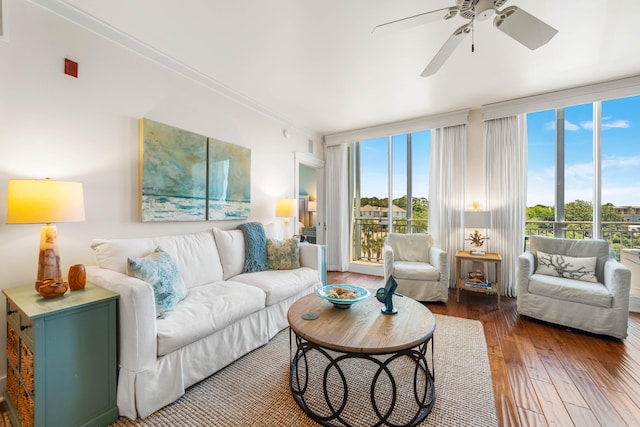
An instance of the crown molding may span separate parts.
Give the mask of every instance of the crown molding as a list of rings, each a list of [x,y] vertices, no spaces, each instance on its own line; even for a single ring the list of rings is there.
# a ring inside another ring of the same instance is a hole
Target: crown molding
[[[452,112],[435,115],[427,116],[379,125],[371,127],[359,129],[326,135],[324,139],[327,145],[334,145],[375,138],[392,135],[402,134],[436,128],[465,124],[468,124],[469,110],[465,109]]]
[[[483,120],[488,120],[546,110],[593,102],[632,96],[640,94],[640,75],[602,82],[565,89],[486,105],[482,106]]]

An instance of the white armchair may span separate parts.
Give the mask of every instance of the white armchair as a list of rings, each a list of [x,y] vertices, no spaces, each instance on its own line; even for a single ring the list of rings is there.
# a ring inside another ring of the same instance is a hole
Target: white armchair
[[[529,250],[518,257],[518,272],[517,307],[519,314],[545,321],[594,333],[624,339],[627,335],[630,285],[631,275],[629,269],[610,256],[608,243],[603,240],[577,240],[534,236],[530,236]]]
[[[419,301],[448,301],[448,293],[449,271],[447,253],[439,248],[435,247],[432,236],[424,233],[408,234],[402,234],[390,233],[385,240],[384,247],[385,284],[389,277],[393,276],[398,285],[397,292]]]

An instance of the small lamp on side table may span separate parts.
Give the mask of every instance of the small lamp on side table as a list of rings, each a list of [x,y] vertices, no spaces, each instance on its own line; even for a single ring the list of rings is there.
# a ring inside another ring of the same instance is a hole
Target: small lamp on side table
[[[45,281],[50,282],[53,278],[56,283],[63,281],[60,266],[60,256],[57,243],[57,228],[51,223],[84,221],[85,215],[82,183],[55,181],[48,178],[43,180],[31,179],[10,179],[8,183],[7,224],[44,224],[41,229],[40,246],[38,262],[37,277],[35,284],[37,290],[43,285]]]
[[[474,202],[474,211],[464,211],[464,227],[474,229],[474,232],[469,235],[465,240],[470,242],[476,248],[471,251],[471,255],[484,255],[487,253],[481,248],[486,240],[490,240],[488,236],[484,236],[479,233],[479,229],[486,229],[491,227],[491,211],[481,211],[477,210],[477,203]]]

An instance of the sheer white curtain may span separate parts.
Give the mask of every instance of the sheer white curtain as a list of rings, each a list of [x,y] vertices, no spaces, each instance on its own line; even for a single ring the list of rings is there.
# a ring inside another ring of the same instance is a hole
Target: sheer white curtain
[[[327,269],[331,271],[347,271],[349,264],[349,221],[348,184],[348,173],[347,148],[345,144],[327,146],[326,165],[326,217],[327,231],[326,235],[327,253]]]
[[[450,270],[450,280],[449,287],[453,287],[456,277],[455,264],[455,253],[463,242],[464,234],[462,227],[462,214],[464,206],[467,133],[467,124],[441,128],[432,130],[429,187],[429,230],[438,246],[447,252]]]
[[[500,281],[502,294],[511,297],[516,296],[517,257],[523,252],[527,189],[527,131],[525,115],[514,116],[485,121],[484,132],[486,147],[486,180],[488,205],[492,213],[492,227],[489,231],[491,251],[499,253],[502,258],[502,264]]]

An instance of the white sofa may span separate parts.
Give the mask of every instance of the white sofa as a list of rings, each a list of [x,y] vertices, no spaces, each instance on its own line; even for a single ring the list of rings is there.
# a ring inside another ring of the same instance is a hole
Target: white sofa
[[[265,344],[278,332],[287,326],[287,311],[293,302],[322,285],[323,254],[321,245],[300,244],[300,268],[289,270],[270,270],[242,274],[245,256],[244,234],[239,230],[226,231],[215,228],[197,233],[162,237],[107,240],[97,239],[91,243],[97,265],[87,267],[87,281],[118,293],[118,342],[119,364],[117,402],[120,415],[133,419],[147,416],[183,395],[186,388],[207,377],[252,350]],[[187,287],[188,295],[162,318],[156,318],[154,292],[150,284],[126,274],[128,258],[140,258],[152,252],[158,247],[170,254]]]
[[[528,250],[518,257],[517,294],[517,307],[519,314],[545,321],[598,334],[607,335],[621,339],[626,338],[628,325],[630,282],[630,270],[610,256],[609,244],[603,240],[580,240],[535,236],[531,236]],[[581,259],[587,261],[589,257],[595,258],[595,278],[590,274],[588,282],[583,275],[586,268],[576,269],[581,264]],[[540,269],[540,255],[545,258],[544,264],[551,266]],[[579,271],[578,276],[570,273]],[[577,280],[572,277],[581,277]]]

